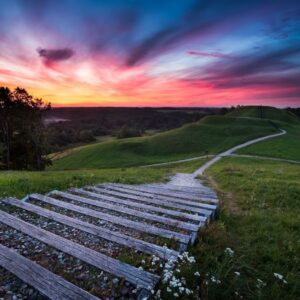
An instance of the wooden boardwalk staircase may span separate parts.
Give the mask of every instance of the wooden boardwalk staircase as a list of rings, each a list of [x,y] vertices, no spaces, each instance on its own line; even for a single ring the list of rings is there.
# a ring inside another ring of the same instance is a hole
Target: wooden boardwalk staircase
[[[195,242],[198,231],[211,219],[215,217],[218,206],[217,195],[208,187],[190,187],[155,184],[144,185],[102,184],[83,188],[71,188],[67,192],[53,191],[46,195],[32,194],[22,200],[7,198],[0,201],[0,266],[8,272],[36,290],[44,299],[144,299],[158,283],[164,263],[173,260]],[[146,260],[160,261],[158,268],[144,268],[142,262]]]

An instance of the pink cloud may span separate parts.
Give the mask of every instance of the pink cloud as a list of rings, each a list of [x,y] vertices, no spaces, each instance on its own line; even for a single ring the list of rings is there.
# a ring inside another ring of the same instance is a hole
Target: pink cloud
[[[221,53],[222,52],[207,52],[193,51],[189,51],[187,52],[189,55],[205,57],[223,58],[229,57],[229,55]]]

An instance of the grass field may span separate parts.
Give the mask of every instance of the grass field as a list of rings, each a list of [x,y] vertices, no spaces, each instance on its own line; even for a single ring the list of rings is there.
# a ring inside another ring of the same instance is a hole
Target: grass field
[[[208,170],[208,174],[212,177],[220,190],[219,194],[222,200],[222,207],[219,220],[208,227],[206,231],[201,233],[200,241],[196,247],[192,249],[192,253],[198,258],[198,269],[203,274],[202,281],[202,299],[300,299],[300,241],[299,237],[300,227],[300,181],[299,183],[300,169],[298,165],[250,159],[226,158]],[[283,276],[282,281],[273,274],[278,273]],[[224,249],[231,248],[233,252]]]
[[[164,181],[172,174],[178,172],[192,172],[206,161],[206,159],[200,159],[194,161],[167,166],[163,166],[150,168],[104,169],[101,170],[97,169],[58,171],[35,172],[19,171],[14,171],[0,172],[0,198],[11,196],[21,198],[31,193],[47,193],[54,189],[61,190],[65,190],[71,187],[80,187],[91,184],[95,184],[105,182],[115,182],[133,184],[137,184]]]
[[[278,131],[276,127],[267,120],[234,118],[229,118],[221,116],[211,116],[203,119],[199,122],[190,124],[177,129],[158,134],[150,137],[135,138],[120,140],[87,146],[79,151],[61,159],[54,161],[51,170],[59,170],[85,168],[103,168],[126,167],[177,160],[197,156],[203,155],[207,153],[217,153],[243,142],[261,136]]]

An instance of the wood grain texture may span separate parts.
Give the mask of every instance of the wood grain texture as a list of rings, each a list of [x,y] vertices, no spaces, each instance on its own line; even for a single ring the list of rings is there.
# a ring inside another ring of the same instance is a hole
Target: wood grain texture
[[[7,204],[12,205],[26,210],[58,222],[62,224],[67,225],[85,232],[90,233],[101,238],[123,245],[127,247],[133,248],[142,252],[158,256],[163,259],[168,259],[172,257],[177,257],[179,253],[173,250],[166,247],[163,247],[150,243],[125,235],[121,233],[109,230],[81,220],[66,216],[44,208],[25,202],[13,198],[9,198],[2,201]]]
[[[56,191],[53,195],[57,195],[63,198],[77,202],[81,202],[87,204],[101,208],[107,209],[129,215],[139,217],[144,219],[153,221],[168,225],[172,227],[176,227],[190,231],[198,231],[199,227],[198,225],[193,224],[160,216],[153,214],[148,213],[135,209],[128,208],[114,203],[112,204],[104,201],[104,202],[87,198],[85,194],[84,197],[68,193]]]
[[[138,201],[143,202],[154,204],[155,204],[166,207],[176,209],[180,209],[188,212],[192,212],[197,213],[206,217],[212,216],[211,215],[213,210],[209,210],[187,204],[185,201],[179,201],[179,202],[168,199],[157,197],[148,197],[141,193],[133,191],[129,192],[121,188],[115,187],[111,187],[97,186],[97,188],[102,189],[101,193],[105,193],[126,199],[130,199]]]
[[[101,200],[110,201],[110,202],[123,204],[129,206],[156,212],[167,215],[178,217],[182,219],[191,220],[201,222],[206,222],[206,217],[193,214],[185,213],[180,211],[168,209],[138,202],[134,201],[131,199],[122,199],[115,196],[109,196],[102,193],[102,189],[98,189],[98,188],[93,186],[89,186],[84,189],[80,189],[74,188],[70,189],[70,191],[87,196],[94,199]]]
[[[42,267],[34,262],[26,258],[14,251],[0,244],[0,266],[4,268],[19,278],[26,283],[32,286],[42,294],[52,300],[95,300],[99,299],[59,276]]]
[[[159,276],[150,273],[139,269],[95,251],[59,236],[26,222],[0,210],[0,222],[5,224],[32,237],[61,251],[77,258],[95,267],[119,277],[121,277],[136,285],[142,286],[143,288],[150,289],[154,287],[159,280]]]
[[[37,200],[53,205],[73,211],[83,214],[110,222],[116,224],[135,229],[135,230],[148,233],[159,236],[171,239],[177,240],[183,243],[188,244],[190,240],[190,236],[158,227],[140,222],[129,220],[125,218],[112,215],[80,206],[69,203],[55,199],[50,197],[37,194],[31,194],[28,199],[33,199]]]

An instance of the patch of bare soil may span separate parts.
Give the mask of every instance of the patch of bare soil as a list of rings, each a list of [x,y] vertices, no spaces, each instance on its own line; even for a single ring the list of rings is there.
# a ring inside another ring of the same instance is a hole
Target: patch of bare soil
[[[206,176],[208,177],[205,177],[205,180],[209,186],[211,186],[217,193],[219,197],[220,203],[221,206],[227,210],[233,215],[240,215],[243,213],[241,208],[240,208],[238,204],[237,197],[234,193],[230,192],[226,192],[220,188],[214,178],[210,176]]]

